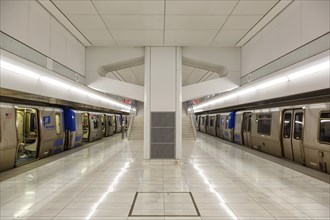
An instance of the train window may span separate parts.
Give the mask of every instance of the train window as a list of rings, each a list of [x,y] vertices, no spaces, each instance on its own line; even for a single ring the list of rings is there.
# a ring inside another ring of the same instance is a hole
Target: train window
[[[60,113],[56,113],[55,116],[55,123],[56,133],[57,135],[61,134],[61,126]]]
[[[330,143],[330,113],[321,113],[320,120],[320,126],[319,137],[319,141],[325,143]]]
[[[294,138],[298,140],[300,140],[302,137],[303,120],[303,113],[301,112],[297,113],[296,112],[294,119],[295,120],[294,123]]]
[[[291,134],[291,113],[285,113],[284,115],[283,130],[283,137],[286,138],[290,138]]]
[[[258,117],[258,125],[257,132],[261,134],[270,135],[271,133],[271,114],[260,114]]]

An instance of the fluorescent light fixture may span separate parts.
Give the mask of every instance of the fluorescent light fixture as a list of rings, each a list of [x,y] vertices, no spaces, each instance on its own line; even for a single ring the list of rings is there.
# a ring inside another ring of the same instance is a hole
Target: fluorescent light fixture
[[[291,80],[305,76],[321,71],[329,69],[329,61],[327,61],[316,65],[303,69],[292,74],[288,75],[289,80]]]
[[[0,64],[2,68],[15,73],[19,74],[35,79],[39,79],[40,77],[40,75],[29,70],[7,62],[2,60],[1,60]]]
[[[265,83],[261,84],[255,87],[258,89],[262,89],[276,85],[283,83],[288,81],[288,77],[282,77],[272,80],[269,81]]]
[[[79,88],[75,87],[71,87],[70,90],[76,93],[83,95],[88,95],[88,92],[85,91]]]
[[[45,76],[41,76],[40,78],[40,82],[41,81],[57,86],[62,88],[69,89],[70,87],[71,86],[67,84],[51,78]]]

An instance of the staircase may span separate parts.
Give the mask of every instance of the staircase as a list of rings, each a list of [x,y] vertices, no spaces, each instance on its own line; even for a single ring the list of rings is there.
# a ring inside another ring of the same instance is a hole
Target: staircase
[[[182,139],[189,140],[193,140],[195,139],[194,136],[193,130],[189,116],[185,115],[184,114],[183,112],[182,117]]]
[[[130,140],[143,140],[144,138],[144,117],[142,116],[135,116],[133,120],[130,136],[127,138]]]

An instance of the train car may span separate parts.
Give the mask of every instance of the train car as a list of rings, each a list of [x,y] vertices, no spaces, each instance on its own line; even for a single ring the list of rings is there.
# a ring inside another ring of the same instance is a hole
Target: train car
[[[116,126],[115,133],[120,133],[122,130],[122,126],[121,128],[122,124],[122,119],[121,115],[115,115],[116,119]]]
[[[235,117],[235,112],[230,112],[226,113],[221,113],[220,118],[220,123],[221,121],[220,128],[220,132],[223,131],[223,139],[233,142],[234,140],[234,135]]]
[[[322,104],[312,105],[307,106],[305,110],[304,139],[303,138],[304,144],[305,158],[306,166],[315,169],[325,172],[330,173],[330,111],[330,103],[326,103]]]
[[[62,107],[64,111],[65,123],[65,137],[66,142],[65,145],[65,149],[69,149],[80,146],[82,145],[83,135],[83,128],[82,124],[83,120],[83,114],[86,112],[71,109],[66,107]]]
[[[240,112],[236,112],[235,117],[234,137],[234,142],[238,144],[246,146],[251,148],[252,146],[251,126],[251,122],[252,114],[251,112],[243,111],[238,111]]]
[[[107,137],[113,134],[113,132],[111,132],[112,128],[113,119],[112,121],[113,116],[110,114],[103,114],[101,115],[102,129],[102,133],[104,137]]]
[[[213,136],[216,136],[216,114],[211,114],[213,115],[209,115],[208,118],[208,126],[207,133]]]
[[[32,106],[16,105],[5,103],[1,103],[1,142],[0,155],[1,153],[0,168],[1,171],[29,163],[36,160],[58,153],[62,152],[64,148],[64,119],[63,110],[59,108]]]
[[[196,129],[198,131],[200,131],[200,120],[201,122],[200,117],[202,116],[198,115],[197,114],[196,119],[197,124]]]
[[[226,117],[225,115],[221,113],[222,114],[217,114],[217,124],[216,122],[217,126],[216,129],[217,137],[222,138],[220,139],[224,139],[224,135],[225,125]]]
[[[252,111],[251,123],[251,127],[252,147],[257,150],[279,157],[282,157],[282,152],[280,138],[280,120],[281,114],[279,108],[272,108],[270,109],[266,109],[256,110]]]
[[[82,116],[83,137],[83,141],[86,142],[90,142],[101,139],[103,137],[102,128],[102,123],[101,121],[102,113],[92,112],[84,112]]]
[[[207,115],[201,115],[200,118],[200,131],[204,133],[207,133],[206,129],[207,123]]]

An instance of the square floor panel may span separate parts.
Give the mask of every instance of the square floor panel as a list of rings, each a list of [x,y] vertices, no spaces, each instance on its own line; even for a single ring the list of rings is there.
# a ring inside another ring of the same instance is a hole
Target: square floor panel
[[[133,217],[195,217],[200,216],[200,214],[193,197],[190,192],[137,192],[134,199],[129,215]]]

